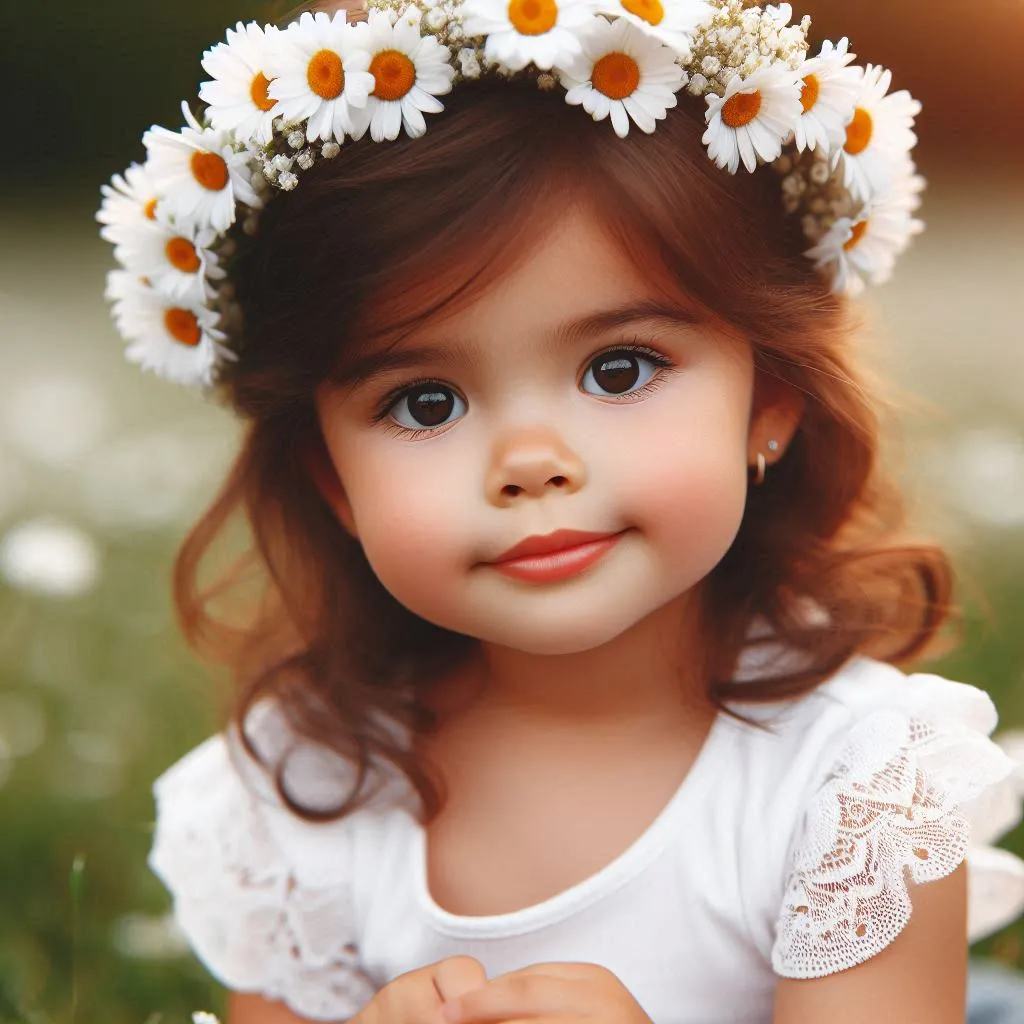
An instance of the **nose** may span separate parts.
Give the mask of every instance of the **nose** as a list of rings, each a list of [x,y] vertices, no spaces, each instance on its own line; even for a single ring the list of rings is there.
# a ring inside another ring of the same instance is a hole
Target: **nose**
[[[486,496],[491,503],[498,506],[506,506],[525,497],[538,498],[554,491],[575,492],[585,484],[586,474],[582,460],[555,432],[539,428],[519,431],[502,439],[495,447],[485,483]]]

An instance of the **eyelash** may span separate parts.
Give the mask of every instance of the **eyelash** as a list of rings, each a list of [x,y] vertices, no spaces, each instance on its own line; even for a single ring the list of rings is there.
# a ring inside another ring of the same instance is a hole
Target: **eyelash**
[[[381,423],[385,430],[397,437],[412,440],[427,435],[437,435],[445,427],[428,427],[421,429],[412,429],[386,419],[398,401],[418,388],[425,386],[433,386],[453,390],[449,384],[436,378],[424,378],[401,385],[390,391],[380,400],[371,416],[373,423]],[[659,371],[673,367],[673,361],[661,353],[639,342],[631,342],[612,346],[597,353],[587,362],[584,374],[594,361],[604,356],[620,352],[632,352],[642,356],[657,367],[658,371],[639,389],[621,397],[603,396],[611,400],[625,403],[638,400],[658,389],[663,382],[663,374]]]

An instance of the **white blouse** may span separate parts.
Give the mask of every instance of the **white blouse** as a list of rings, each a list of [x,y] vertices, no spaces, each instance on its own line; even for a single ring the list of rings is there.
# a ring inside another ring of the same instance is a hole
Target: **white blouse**
[[[761,730],[720,713],[688,775],[653,824],[619,857],[581,883],[543,902],[509,914],[469,917],[450,914],[433,902],[426,881],[425,833],[414,817],[415,801],[407,781],[392,773],[370,805],[335,823],[312,824],[292,814],[231,733],[212,737],[167,771],[156,783],[157,826],[149,863],[173,894],[176,917],[197,955],[226,987],[279,1000],[311,1020],[343,1020],[357,1014],[381,987],[405,972],[453,955],[470,954],[484,965],[488,978],[540,962],[575,961],[603,964],[625,984],[655,1024],[769,1022],[776,977],[814,978],[861,964],[894,940],[912,915],[904,870],[917,883],[942,878],[969,856],[969,937],[972,941],[1012,921],[1024,910],[1024,862],[988,845],[1019,820],[1024,775],[989,737],[998,719],[989,696],[974,687],[923,674],[907,676],[887,664],[858,658],[810,694],[769,706],[737,706],[770,728]],[[287,788],[307,804],[328,806],[349,786],[355,772],[336,756],[303,742],[286,759]],[[294,743],[278,710],[264,703],[245,726],[259,749],[273,761]]]

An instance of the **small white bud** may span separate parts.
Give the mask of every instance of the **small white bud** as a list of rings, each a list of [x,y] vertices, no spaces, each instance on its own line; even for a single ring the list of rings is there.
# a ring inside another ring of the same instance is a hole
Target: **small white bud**
[[[322,156],[327,159],[333,159],[341,152],[341,146],[337,143],[332,141],[324,144],[321,150]]]
[[[435,7],[427,12],[425,19],[427,26],[432,30],[437,31],[443,28],[447,21],[447,14],[443,8]]]
[[[831,173],[827,162],[821,161],[816,161],[812,166],[809,173],[810,180],[817,185],[823,185],[829,180]]]
[[[715,56],[709,54],[702,59],[701,66],[701,71],[707,76],[715,76],[721,68],[721,61]]]
[[[283,190],[288,191],[294,190],[298,184],[299,179],[292,171],[285,171],[280,175],[278,183]]]
[[[311,168],[315,161],[315,157],[312,151],[307,149],[299,153],[296,158],[296,161],[303,170],[307,170]]]
[[[691,77],[686,89],[691,95],[698,96],[703,94],[708,84],[707,78],[702,73],[696,73]]]
[[[285,172],[290,171],[293,164],[293,159],[284,154],[279,154],[274,157],[272,162],[275,169],[279,172]]]
[[[290,148],[294,150],[298,150],[302,148],[305,143],[305,133],[299,130],[300,131],[293,131],[288,135],[287,142]]]

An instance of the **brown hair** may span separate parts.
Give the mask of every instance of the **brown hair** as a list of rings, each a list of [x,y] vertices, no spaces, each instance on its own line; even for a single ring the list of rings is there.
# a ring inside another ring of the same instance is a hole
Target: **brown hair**
[[[730,175],[712,166],[701,143],[701,105],[685,96],[651,136],[633,129],[625,139],[531,82],[480,82],[457,89],[421,139],[345,145],[341,157],[314,165],[294,192],[273,197],[232,271],[246,326],[240,357],[225,384],[227,399],[248,424],[246,439],[222,491],[185,540],[176,565],[175,596],[186,637],[205,654],[228,663],[238,683],[234,720],[241,723],[257,698],[274,696],[297,733],[329,746],[360,767],[360,783],[345,805],[322,814],[285,799],[309,818],[339,817],[366,802],[371,767],[388,761],[413,783],[428,821],[441,807],[443,782],[381,723],[381,715],[419,732],[435,725],[423,689],[459,664],[477,642],[425,622],[396,602],[376,579],[360,547],[341,527],[310,474],[305,453],[324,447],[312,399],[344,354],[365,341],[370,306],[375,326],[408,327],[472,297],[522,255],[555,204],[588,200],[612,237],[667,290],[708,311],[750,340],[760,381],[778,381],[803,393],[807,406],[794,441],[762,486],[751,488],[739,537],[703,584],[708,692],[716,702],[769,700],[810,691],[859,652],[901,664],[921,654],[949,614],[950,569],[938,548],[896,541],[900,500],[880,470],[878,414],[851,360],[854,329],[845,301],[831,294],[806,258],[799,222],[782,212],[779,179],[770,168]],[[245,556],[209,586],[199,585],[199,565],[239,512],[246,517],[253,541]],[[737,663],[759,618],[797,659],[766,666],[757,682],[736,682]],[[216,608],[219,598],[246,595],[248,615],[233,624]]]

